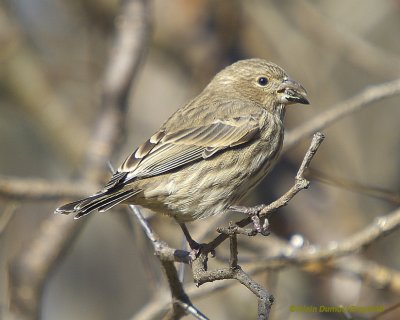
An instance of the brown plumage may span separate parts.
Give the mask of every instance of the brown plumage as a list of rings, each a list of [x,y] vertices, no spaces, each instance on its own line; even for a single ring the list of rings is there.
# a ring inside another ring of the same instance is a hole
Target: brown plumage
[[[141,205],[157,212],[175,217],[180,222],[190,221],[229,211],[230,206],[235,205],[254,187],[265,177],[278,158],[283,142],[284,128],[282,122],[285,112],[285,106],[294,103],[308,104],[306,92],[302,86],[289,78],[283,69],[272,63],[259,59],[250,59],[236,62],[218,73],[205,89],[189,103],[177,111],[163,124],[161,128],[127,158],[104,188],[93,196],[68,204],[56,209],[56,213],[74,213],[78,218],[94,210],[105,211],[120,203],[127,203]]]

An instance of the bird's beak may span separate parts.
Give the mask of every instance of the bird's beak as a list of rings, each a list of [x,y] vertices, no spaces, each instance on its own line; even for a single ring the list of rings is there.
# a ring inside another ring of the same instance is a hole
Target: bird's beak
[[[297,82],[291,79],[287,78],[285,78],[279,87],[277,91],[278,93],[278,98],[282,104],[288,104],[299,103],[304,104],[309,104],[309,102],[306,97],[307,93],[305,89]]]

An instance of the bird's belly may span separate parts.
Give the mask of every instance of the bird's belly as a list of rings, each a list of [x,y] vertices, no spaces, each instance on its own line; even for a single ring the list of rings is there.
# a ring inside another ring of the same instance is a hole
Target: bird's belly
[[[269,150],[258,151],[252,156],[252,160],[248,168],[248,174],[244,178],[242,182],[234,190],[231,200],[231,204],[234,204],[238,202],[253,190],[266,176],[275,164],[279,156],[280,151],[282,143],[278,142],[279,143],[267,146],[265,147]]]

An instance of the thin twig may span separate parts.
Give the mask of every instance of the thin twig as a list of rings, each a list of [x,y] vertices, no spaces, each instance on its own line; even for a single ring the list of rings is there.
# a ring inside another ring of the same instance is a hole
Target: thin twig
[[[14,202],[12,202],[7,205],[3,212],[0,216],[0,237],[2,236],[4,231],[7,227],[14,216],[17,206]]]
[[[94,185],[89,184],[85,181],[75,182],[49,182],[48,180],[36,178],[28,179],[30,178],[21,178],[0,176],[0,197],[11,199],[36,200],[54,200],[64,198],[72,198],[81,197],[97,189]]]
[[[364,284],[380,290],[386,290],[395,294],[400,295],[400,273],[398,270],[392,269],[361,257],[356,256],[351,258],[339,259],[333,263],[325,264],[326,268],[327,269],[346,274],[359,279]]]
[[[277,243],[277,247],[281,253],[278,256],[261,259],[253,264],[259,264],[260,268],[272,270],[280,269],[289,265],[304,265],[308,263],[313,263],[320,262],[356,253],[388,234],[396,230],[400,227],[400,207],[389,214],[377,218],[369,225],[341,242],[332,242],[326,246],[322,247],[310,246],[304,248],[296,249],[285,242]]]
[[[395,96],[400,94],[400,79],[396,79],[396,80],[368,87],[359,93],[346,100],[339,103],[330,108],[326,111],[315,117],[309,121],[297,127],[286,135],[284,147],[284,151],[295,147],[299,141],[322,129],[355,112],[361,110],[375,102],[390,97]]]
[[[175,250],[171,248],[164,242],[160,240],[159,236],[155,233],[146,220],[137,206],[131,205],[129,207],[136,217],[149,240],[150,240],[153,246],[155,254],[159,257],[163,270],[166,276],[172,297],[172,308],[165,317],[164,319],[178,319],[186,313],[188,312],[198,317],[198,319],[207,319],[198,309],[194,307],[184,290],[183,286],[179,279],[178,273],[174,265],[174,261],[189,263],[190,261],[189,256],[189,252],[181,250]]]
[[[301,31],[306,35],[308,39],[314,40],[319,46],[325,47],[326,50],[333,50],[339,57],[344,57],[350,61],[355,65],[364,69],[369,73],[381,75],[385,77],[396,77],[400,72],[400,60],[398,56],[383,48],[379,45],[375,45],[350,30],[350,28],[345,28],[322,13],[322,11],[310,1],[299,0],[294,2],[287,6],[281,6],[289,15],[291,20],[295,25],[297,30]],[[301,16],[297,12],[302,12]]]
[[[209,319],[196,308],[192,305],[190,305],[181,301],[176,302],[185,310],[187,314],[190,314],[199,320],[207,320]]]

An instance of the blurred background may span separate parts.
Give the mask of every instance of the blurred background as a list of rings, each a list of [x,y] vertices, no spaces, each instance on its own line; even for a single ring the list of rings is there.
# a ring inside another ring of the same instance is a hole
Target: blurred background
[[[289,131],[369,86],[400,78],[400,0],[297,1],[235,0],[154,0],[151,5],[152,27],[145,61],[131,91],[126,119],[127,128],[122,145],[110,160],[115,167],[166,120],[169,115],[200,92],[217,71],[238,59],[260,57],[277,63],[306,88],[311,106],[296,105],[287,110],[285,124]],[[121,2],[117,0],[4,0],[0,2],[0,167],[1,177],[42,178],[54,183],[77,181],[85,162],[85,154],[101,108],[100,102],[105,68],[108,62]],[[164,280],[158,262],[140,230],[123,207],[104,214],[93,214],[47,278],[41,301],[41,319],[130,319],[160,292]],[[398,195],[400,182],[400,96],[373,103],[370,107],[348,117],[323,130],[327,137],[312,163],[312,169],[345,183],[351,181],[373,188],[382,188]],[[342,186],[324,184],[313,180],[310,189],[303,192],[270,219],[272,233],[287,241],[297,233],[308,243],[322,246],[345,239],[381,216],[398,207],[398,202],[371,196]],[[290,305],[391,305],[398,302],[400,291],[372,285],[354,275],[325,268],[291,268],[259,274],[256,278],[276,296],[271,319],[337,319],[342,315],[289,313]],[[19,254],[33,242],[56,207],[68,200],[31,201],[0,195],[0,217],[11,216],[0,233],[0,318],[19,319],[18,313],[9,312],[10,288],[8,269]],[[238,284],[191,300],[210,319],[256,319],[257,300],[245,287]],[[283,155],[278,166],[248,200],[248,204],[268,203],[281,195],[290,187],[311,139],[306,139]],[[357,257],[398,272],[400,267],[400,236],[397,232],[373,244]],[[239,238],[239,263],[268,255],[269,238]],[[149,220],[164,241],[174,247],[182,247],[182,232],[172,219],[154,216]],[[215,218],[188,225],[195,237],[205,231]],[[228,256],[227,246],[221,246],[214,264]],[[399,319],[400,312],[398,308],[381,319]],[[208,241],[217,235],[215,225],[202,241]],[[240,217],[233,215],[217,222],[220,226]],[[104,176],[109,178],[107,166],[104,162]],[[188,269],[186,283],[193,282]],[[84,196],[96,190],[90,188]]]

